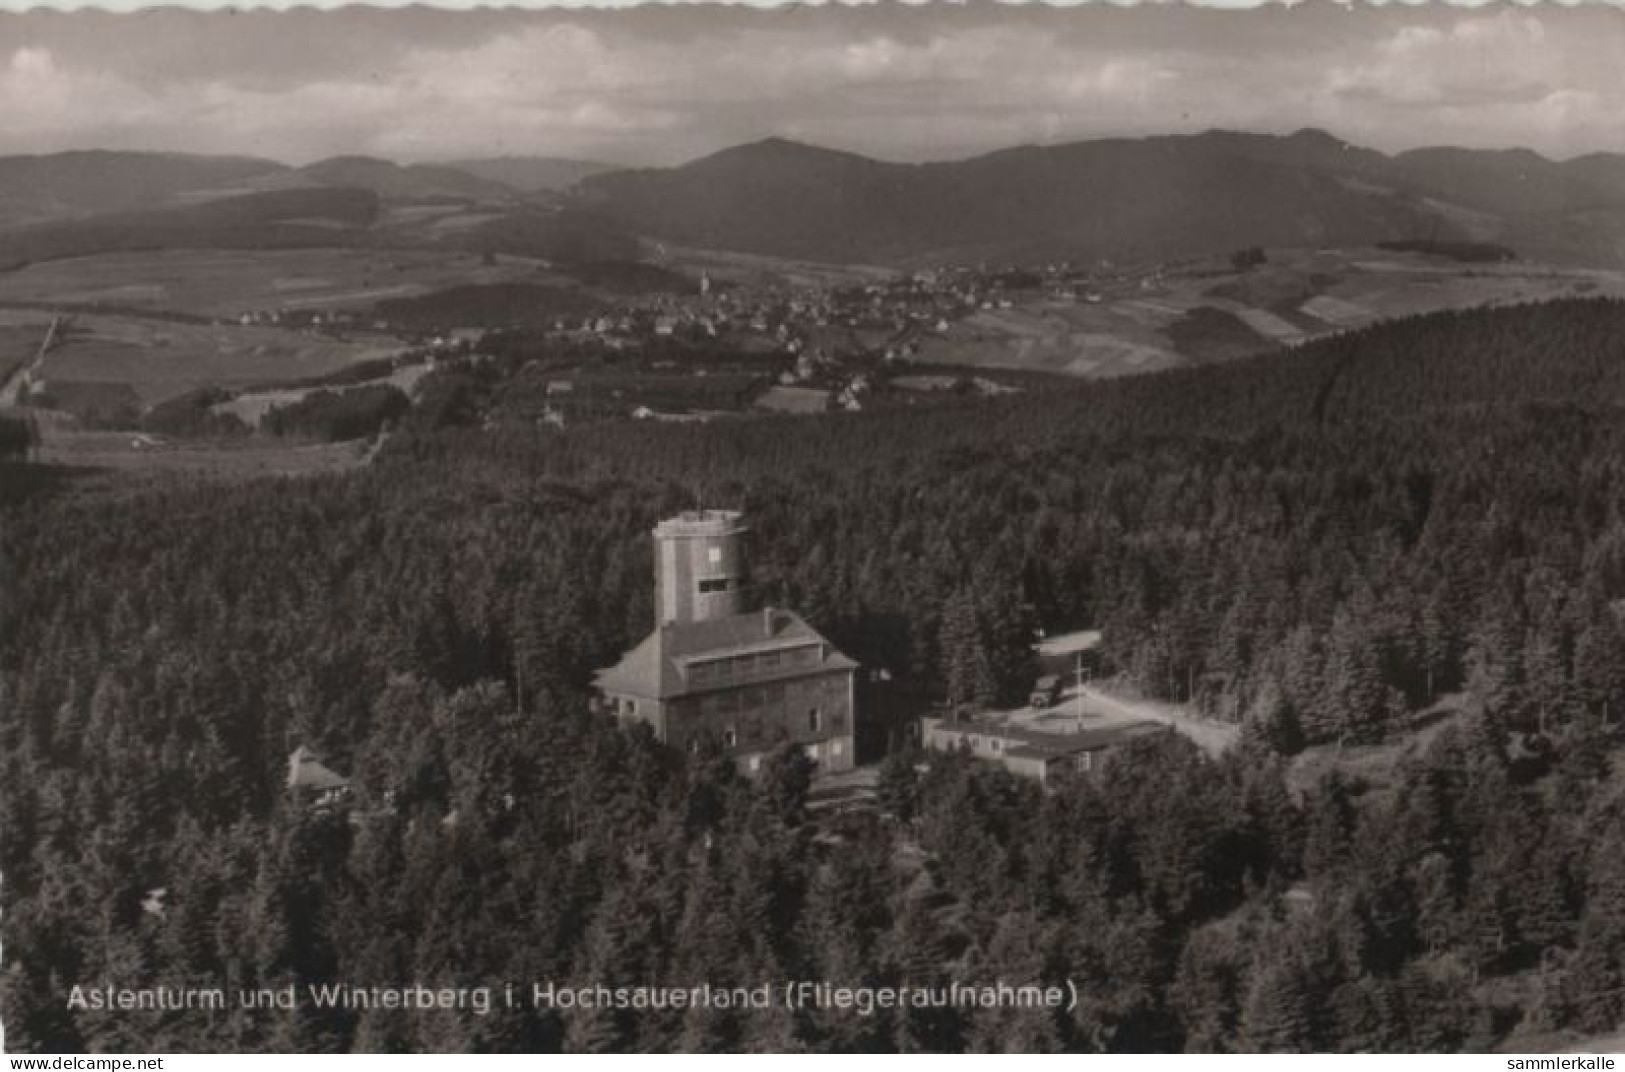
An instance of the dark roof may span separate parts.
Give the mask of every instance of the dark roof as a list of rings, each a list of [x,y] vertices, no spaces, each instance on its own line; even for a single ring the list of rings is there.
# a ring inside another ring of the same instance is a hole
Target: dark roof
[[[660,699],[742,685],[785,680],[834,669],[855,669],[858,664],[836,650],[827,640],[794,612],[766,607],[762,610],[705,621],[662,625],[622,657],[615,666],[598,671],[595,682],[601,691]],[[723,684],[691,687],[686,672],[694,663],[729,655],[741,655],[801,647],[816,643],[823,646],[823,658],[815,665],[783,666]]]

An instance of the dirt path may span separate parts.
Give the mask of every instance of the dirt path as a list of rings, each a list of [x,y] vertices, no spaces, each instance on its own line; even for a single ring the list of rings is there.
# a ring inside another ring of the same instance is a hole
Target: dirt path
[[[1196,716],[1175,705],[1110,693],[1094,685],[1085,685],[1082,691],[1087,704],[1123,717],[1156,721],[1168,725],[1189,738],[1210,755],[1217,756],[1231,747],[1239,737],[1239,727]]]
[[[56,342],[61,321],[61,317],[53,317],[45,337],[32,360],[19,366],[5,383],[0,385],[0,407],[15,407],[21,394],[22,387],[38,370],[49,352]]]

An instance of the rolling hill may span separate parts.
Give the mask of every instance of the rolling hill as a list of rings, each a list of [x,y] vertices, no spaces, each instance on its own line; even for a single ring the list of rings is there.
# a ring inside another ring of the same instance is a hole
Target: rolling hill
[[[0,232],[0,267],[100,253],[183,248],[238,249],[283,249],[355,245],[357,232],[369,227],[378,214],[378,197],[368,189],[314,187],[277,190],[212,200],[198,204],[110,213],[85,218],[32,225]]]
[[[564,158],[525,156],[506,156],[500,157],[449,161],[445,166],[475,177],[528,193],[566,191],[588,177],[617,169],[614,165],[597,162]]]
[[[455,198],[473,200],[500,200],[513,198],[515,190],[506,184],[470,174],[453,166],[429,164],[400,165],[386,160],[364,156],[343,156],[326,159],[298,169],[296,174],[315,185],[364,188],[370,190],[382,198],[400,200],[435,198]]]
[[[428,192],[432,179],[419,186],[413,173],[405,183],[370,163],[326,172],[334,178],[373,178],[359,186],[305,186],[297,172],[276,173],[276,188],[185,203],[69,218],[0,229],[0,272],[26,264],[99,254],[180,249],[207,250],[255,250],[388,248],[522,256],[569,264],[637,260],[639,241],[596,213],[569,207],[530,204],[485,202],[473,213],[457,194]],[[420,218],[408,209],[403,220],[386,212],[388,203],[416,200],[429,214]],[[462,216],[466,221],[458,227],[441,226],[443,219]]]
[[[93,150],[42,155],[0,157],[0,226],[150,207],[199,191],[235,187],[288,170],[282,164],[258,158]]]
[[[445,198],[485,201],[513,200],[523,188],[444,164],[401,164],[367,156],[340,156],[297,167],[261,158],[174,153],[89,150],[44,155],[0,157],[0,227],[88,217],[132,210],[172,207],[290,189],[332,187],[366,189],[382,199],[399,201]],[[557,173],[562,176],[584,174],[594,166],[567,162],[534,161],[539,166],[555,163],[578,168]]]

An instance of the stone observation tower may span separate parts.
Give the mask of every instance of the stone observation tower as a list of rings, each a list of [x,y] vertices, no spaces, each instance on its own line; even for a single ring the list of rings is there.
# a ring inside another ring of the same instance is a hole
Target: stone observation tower
[[[787,746],[799,747],[823,771],[845,771],[856,763],[856,664],[792,610],[759,605],[749,584],[745,545],[747,529],[738,511],[691,510],[662,521],[654,528],[655,623],[643,641],[595,676],[602,707],[624,725],[644,724],[664,743],[687,750],[720,748],[747,774],[757,773],[770,755]]]
[[[656,599],[656,627],[718,620],[745,612],[748,606],[748,570],[745,553],[745,538],[748,530],[737,511],[719,510],[693,510],[662,521],[653,530],[655,557]]]

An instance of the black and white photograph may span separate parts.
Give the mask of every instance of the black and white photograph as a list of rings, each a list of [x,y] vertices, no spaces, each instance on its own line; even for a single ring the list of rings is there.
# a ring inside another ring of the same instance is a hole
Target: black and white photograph
[[[1483,1069],[1611,1069],[1625,1037],[1625,4],[871,3],[0,12],[0,1047],[16,1070],[40,1055],[131,1055],[135,1071],[201,1054],[704,1054],[1483,1055]]]

